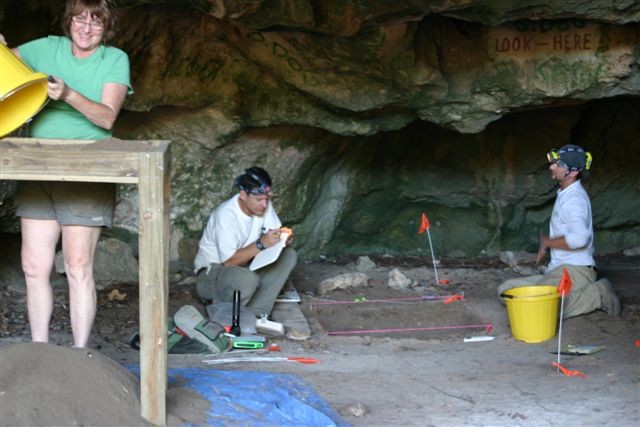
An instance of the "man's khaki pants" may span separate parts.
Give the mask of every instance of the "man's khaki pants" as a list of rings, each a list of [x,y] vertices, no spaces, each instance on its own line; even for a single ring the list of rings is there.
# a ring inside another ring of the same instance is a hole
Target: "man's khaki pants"
[[[543,275],[536,275],[511,279],[504,282],[499,286],[498,291],[500,295],[507,290],[518,287],[531,286],[540,286],[544,285],[553,286],[558,286],[561,279],[564,267],[567,269],[572,282],[572,288],[568,297],[565,297],[563,318],[568,318],[592,312],[593,311],[602,308],[602,296],[600,287],[596,285],[597,272],[593,269],[587,266],[561,265]]]
[[[250,271],[247,267],[231,266],[226,266],[219,264],[212,264],[208,273],[204,270],[199,273],[196,279],[196,291],[201,298],[218,302],[232,302],[234,290],[239,290],[242,304],[249,308],[258,317],[270,314],[277,298],[297,262],[297,254],[294,249],[287,247],[282,252],[276,262],[260,269],[255,271]]]

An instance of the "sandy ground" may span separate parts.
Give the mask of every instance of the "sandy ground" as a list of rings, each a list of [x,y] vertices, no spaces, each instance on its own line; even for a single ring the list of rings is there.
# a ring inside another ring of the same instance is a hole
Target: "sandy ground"
[[[343,422],[356,426],[640,426],[640,348],[635,344],[640,338],[640,262],[636,259],[619,257],[599,260],[601,274],[609,277],[622,300],[623,314],[618,319],[599,311],[563,322],[563,343],[579,345],[604,345],[606,350],[587,356],[562,356],[564,366],[585,373],[589,378],[563,376],[550,364],[555,361],[556,339],[537,344],[527,344],[512,338],[506,311],[496,296],[496,289],[501,280],[517,276],[510,268],[494,260],[443,262],[438,271],[441,278],[449,279],[449,285],[434,285],[433,268],[419,260],[375,259],[378,267],[367,272],[369,280],[366,287],[320,295],[315,290],[322,279],[355,271],[355,265],[349,261],[300,264],[294,272],[293,281],[302,298],[301,306],[312,329],[312,337],[305,341],[275,340],[282,348],[280,355],[313,357],[320,360],[319,364],[273,363],[241,363],[218,365],[214,369],[282,372],[300,376],[343,416]],[[137,294],[135,285],[121,285],[99,293],[99,310],[91,343],[91,349],[120,364],[137,363],[139,355],[128,346],[128,339],[137,326]],[[0,346],[6,352],[9,345],[29,340],[24,310],[24,294],[14,285],[12,290],[6,283],[0,287],[1,304]],[[51,342],[66,347],[70,342],[65,285],[57,289]],[[194,297],[193,284],[171,284],[170,312],[187,303],[204,308]],[[386,287],[389,271],[396,267],[418,285],[403,292]],[[327,330],[421,328],[421,330],[363,334],[354,336],[328,336]],[[464,300],[445,305],[441,299],[414,301],[372,302],[377,299],[456,295],[463,292]],[[198,355],[169,355],[170,367],[207,367]],[[464,343],[463,337],[473,335],[487,335],[485,327],[441,330],[442,326],[475,325],[493,325],[488,334],[496,338],[491,342]],[[327,301],[351,301],[365,297],[368,302],[329,305]],[[109,298],[114,288],[127,296],[121,301]],[[4,375],[12,367],[3,359],[0,364]],[[191,413],[181,417],[187,419],[198,416]]]

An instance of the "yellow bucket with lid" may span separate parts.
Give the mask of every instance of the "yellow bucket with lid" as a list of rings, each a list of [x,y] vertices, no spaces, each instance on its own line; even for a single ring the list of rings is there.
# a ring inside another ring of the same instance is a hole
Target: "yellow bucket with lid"
[[[512,334],[515,339],[530,343],[538,343],[546,341],[552,338],[556,335],[559,317],[559,309],[560,297],[555,286],[528,286],[512,288],[502,293],[501,296],[505,302]]]
[[[7,135],[20,127],[40,111],[47,101],[47,74],[34,72],[5,45],[0,43],[0,137]]]

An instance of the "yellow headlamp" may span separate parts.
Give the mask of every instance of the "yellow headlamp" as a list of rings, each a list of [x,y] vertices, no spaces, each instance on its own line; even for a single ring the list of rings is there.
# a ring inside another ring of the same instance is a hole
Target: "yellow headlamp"
[[[586,153],[585,151],[586,157],[585,166],[584,170],[589,170],[591,166],[592,162],[592,157],[591,153],[587,151]]]
[[[549,163],[552,163],[559,160],[559,157],[556,149],[554,148],[549,152],[547,154],[547,158]]]

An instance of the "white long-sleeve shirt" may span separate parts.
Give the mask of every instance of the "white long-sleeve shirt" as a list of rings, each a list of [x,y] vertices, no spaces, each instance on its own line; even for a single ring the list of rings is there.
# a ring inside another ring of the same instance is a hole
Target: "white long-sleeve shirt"
[[[590,198],[579,180],[565,188],[558,191],[551,218],[549,236],[552,238],[564,236],[566,242],[571,250],[555,249],[550,249],[550,262],[547,269],[551,270],[563,264],[587,266],[591,265],[595,266],[595,261],[593,257],[594,250],[592,214]]]
[[[239,195],[237,194],[219,205],[211,214],[199,244],[199,250],[194,262],[195,272],[203,268],[209,269],[211,264],[220,264],[225,262],[238,250],[243,248],[256,241],[266,231],[281,227],[281,222],[270,201],[265,212],[262,216],[249,216],[241,210],[238,201]]]

